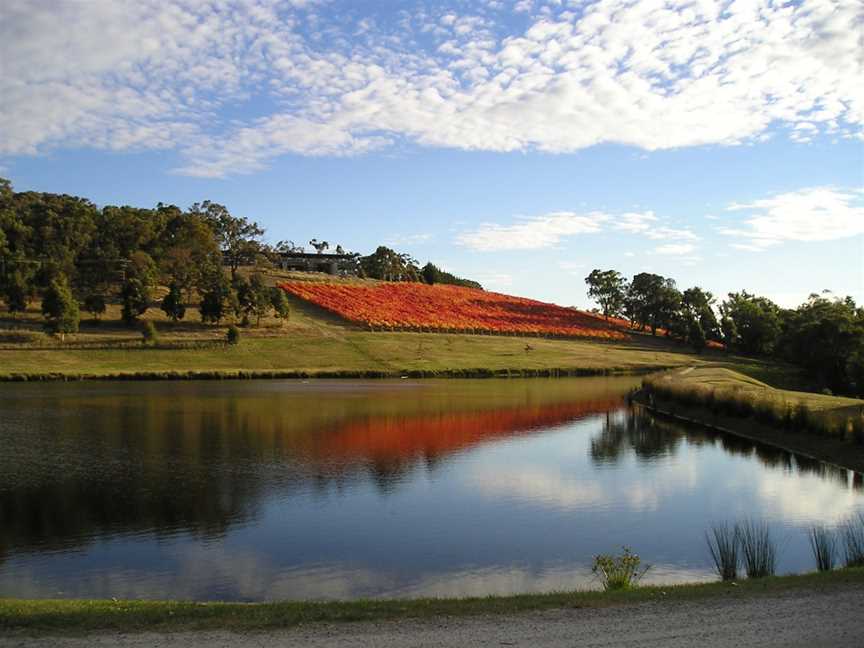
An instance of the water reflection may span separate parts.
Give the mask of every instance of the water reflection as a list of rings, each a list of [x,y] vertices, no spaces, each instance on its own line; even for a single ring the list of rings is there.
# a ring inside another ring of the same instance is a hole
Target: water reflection
[[[791,533],[813,522],[836,523],[863,503],[861,476],[766,446],[660,420],[624,406],[623,396],[637,380],[617,379],[336,383],[301,384],[297,382],[9,385],[0,395],[0,596],[117,596],[255,600],[281,598],[485,594],[590,586],[590,557],[628,543],[653,562],[652,579],[666,582],[707,578],[710,574],[701,533],[717,517],[752,515],[771,520]],[[809,554],[802,539],[789,542],[782,569],[805,569]]]
[[[0,445],[6,449],[0,456],[0,560],[11,551],[68,549],[104,535],[150,532],[162,537],[184,532],[207,538],[221,537],[230,526],[254,521],[262,498],[268,494],[310,491],[323,495],[370,479],[382,494],[391,493],[419,463],[431,472],[447,457],[483,443],[541,431],[621,405],[621,394],[633,380],[608,379],[582,382],[574,400],[573,389],[562,389],[562,381],[514,381],[492,387],[467,382],[463,391],[454,390],[451,383],[378,385],[379,389],[327,382],[298,389],[297,383],[279,385],[240,385],[239,393],[216,385],[176,386],[180,394],[147,386],[143,395],[122,384],[103,392],[100,385],[82,385],[60,390],[48,385],[49,395],[19,387],[20,397],[15,399],[14,386],[0,400],[0,415],[7,412],[12,423],[0,432]]]
[[[756,459],[765,467],[778,468],[790,473],[811,474],[857,490],[864,490],[864,475],[771,445],[736,436],[728,435],[697,425],[693,425],[656,417],[638,406],[631,409],[607,412],[600,433],[592,437],[590,455],[597,466],[614,465],[631,454],[640,460],[651,462],[663,457],[674,455],[679,444],[684,440],[691,446],[711,445],[720,447],[729,455]]]

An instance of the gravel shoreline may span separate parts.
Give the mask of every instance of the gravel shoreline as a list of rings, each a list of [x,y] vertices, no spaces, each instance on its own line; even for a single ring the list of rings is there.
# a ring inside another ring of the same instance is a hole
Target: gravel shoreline
[[[0,648],[99,648],[117,646],[123,648],[269,648],[279,646],[400,648],[405,646],[443,648],[469,646],[540,646],[554,648],[575,648],[609,646],[639,646],[671,648],[752,646],[781,647],[864,646],[864,585],[856,584],[833,588],[803,589],[762,596],[726,598],[718,597],[697,601],[648,603],[596,609],[572,609],[525,613],[506,617],[494,616],[329,624],[317,623],[286,630],[239,633],[221,631],[129,634],[111,632],[72,637],[53,636],[29,637],[23,634],[0,635]]]

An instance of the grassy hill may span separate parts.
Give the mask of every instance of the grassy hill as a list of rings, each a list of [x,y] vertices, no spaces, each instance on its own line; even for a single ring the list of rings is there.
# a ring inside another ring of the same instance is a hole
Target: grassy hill
[[[144,346],[140,330],[122,325],[119,304],[111,304],[100,322],[82,319],[80,332],[62,342],[43,333],[39,304],[32,304],[27,313],[14,318],[0,310],[0,379],[131,377],[205,377],[318,375],[322,376],[482,375],[631,372],[720,362],[766,381],[787,379],[795,373],[769,364],[728,357],[718,351],[696,356],[685,345],[647,335],[633,335],[624,340],[571,339],[470,334],[369,331],[302,300],[291,297],[291,318],[286,324],[266,317],[259,327],[242,328],[240,345],[230,346],[225,343],[226,326],[203,325],[196,307],[188,307],[184,321],[170,322],[158,307],[150,308],[142,319],[155,323],[159,336],[158,344]],[[300,274],[270,271],[266,280],[274,285],[287,281],[333,281],[328,275]],[[368,286],[379,282],[352,279],[345,283]]]
[[[242,372],[249,374],[296,374],[447,375],[496,373],[643,371],[655,368],[681,366],[705,361],[674,342],[637,335],[628,340],[608,341],[447,333],[373,332],[347,322],[307,302],[291,297],[291,318],[285,325],[274,319],[263,319],[261,326],[242,329],[240,345],[225,345],[226,326],[203,325],[196,308],[189,307],[184,321],[170,322],[159,308],[150,308],[142,320],[154,322],[160,337],[157,345],[144,346],[139,328],[129,328],[120,323],[120,304],[110,304],[101,322],[82,319],[80,332],[61,341],[41,333],[41,317],[38,304],[32,304],[28,312],[15,318],[0,310],[0,377],[97,377],[111,375],[179,375],[191,372],[228,376]],[[274,284],[299,278],[291,273],[271,272],[267,279]],[[327,277],[304,274],[302,279],[320,281]]]

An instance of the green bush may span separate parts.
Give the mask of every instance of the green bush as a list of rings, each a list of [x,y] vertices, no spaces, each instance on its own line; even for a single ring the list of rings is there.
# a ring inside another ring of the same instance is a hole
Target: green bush
[[[621,555],[617,556],[605,554],[595,556],[592,568],[592,572],[598,575],[604,590],[609,591],[630,589],[637,586],[639,582],[650,567],[646,566],[642,567],[640,557],[625,546]]]
[[[143,341],[145,345],[155,345],[159,341],[159,336],[156,328],[152,321],[146,321],[143,326],[142,331]]]
[[[239,344],[241,335],[240,331],[238,327],[232,324],[228,329],[226,336],[227,344],[235,345]]]

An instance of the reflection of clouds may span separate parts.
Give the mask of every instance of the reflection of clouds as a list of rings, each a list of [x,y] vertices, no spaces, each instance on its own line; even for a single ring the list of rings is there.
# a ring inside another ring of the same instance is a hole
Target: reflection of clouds
[[[606,508],[613,502],[609,493],[604,492],[597,481],[579,481],[565,478],[558,474],[552,474],[537,468],[528,470],[501,472],[480,472],[474,476],[474,481],[484,495],[495,497],[504,497],[566,509]]]
[[[617,480],[580,479],[564,475],[561,470],[555,471],[539,466],[529,466],[523,469],[502,466],[494,470],[485,466],[471,476],[471,481],[486,497],[515,499],[526,504],[546,506],[569,511],[602,510],[622,509],[633,512],[657,511],[664,499],[674,493],[691,490],[697,485],[699,478],[697,466],[685,463],[670,463],[653,473],[650,479],[622,471],[618,475],[626,478]]]
[[[813,522],[833,525],[841,522],[860,509],[863,502],[860,492],[853,491],[851,487],[845,489],[839,488],[837,483],[809,473],[789,473],[777,471],[761,471],[754,493],[762,500],[762,506],[776,519],[786,522]]]
[[[538,568],[505,565],[479,568],[472,567],[409,576],[394,570],[378,570],[368,567],[353,567],[339,564],[283,570],[252,554],[220,550],[210,552],[183,552],[176,570],[159,572],[121,569],[88,572],[64,583],[50,583],[30,568],[0,575],[0,590],[14,592],[21,598],[76,597],[114,597],[125,599],[230,600],[343,600],[384,596],[396,598],[461,597],[594,589],[599,589],[600,585],[589,564],[570,563]],[[652,564],[643,582],[654,584],[671,584],[715,580],[711,570],[667,564]]]

